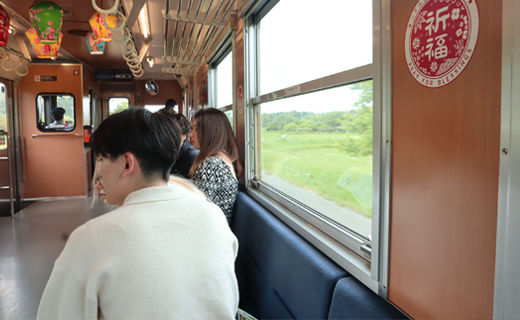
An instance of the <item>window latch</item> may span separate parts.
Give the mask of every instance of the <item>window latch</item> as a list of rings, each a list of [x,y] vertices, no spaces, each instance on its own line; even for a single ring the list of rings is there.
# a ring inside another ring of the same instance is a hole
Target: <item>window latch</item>
[[[371,243],[363,243],[360,248],[363,254],[364,254],[366,258],[370,259],[371,257]]]
[[[249,180],[249,187],[251,188],[258,189],[260,186],[260,184],[256,177],[253,177],[253,178]]]

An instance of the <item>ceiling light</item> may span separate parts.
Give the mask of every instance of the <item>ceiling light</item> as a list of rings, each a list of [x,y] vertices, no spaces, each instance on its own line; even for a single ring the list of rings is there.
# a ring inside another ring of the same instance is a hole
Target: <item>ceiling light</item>
[[[153,69],[153,67],[155,63],[155,61],[153,57],[146,57],[146,61],[147,61],[151,69],[152,67]]]
[[[146,3],[142,8],[139,15],[139,19],[143,35],[143,36],[146,40],[150,35],[150,31],[148,21],[149,23],[147,10]]]

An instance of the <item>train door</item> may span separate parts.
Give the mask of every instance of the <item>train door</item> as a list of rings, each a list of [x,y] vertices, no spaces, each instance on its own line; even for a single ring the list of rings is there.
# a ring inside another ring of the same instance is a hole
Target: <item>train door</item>
[[[75,196],[82,196],[86,194],[85,175],[85,160],[83,142],[82,81],[82,65],[70,64],[55,65],[43,64],[32,64],[28,75],[22,79],[20,86],[20,104],[21,134],[23,141],[24,164],[22,177],[23,187],[22,200],[36,200],[44,198]]]
[[[16,196],[15,162],[13,141],[14,134],[13,136],[12,97],[12,81],[0,79],[0,216],[13,215],[15,206]]]

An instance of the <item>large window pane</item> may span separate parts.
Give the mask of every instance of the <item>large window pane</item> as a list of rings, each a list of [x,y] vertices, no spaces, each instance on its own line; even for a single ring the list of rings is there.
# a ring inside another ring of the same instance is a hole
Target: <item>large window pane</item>
[[[224,112],[228,119],[232,127],[234,127],[233,114],[233,110],[226,110],[228,111],[224,111]]]
[[[261,179],[302,203],[363,236],[369,238],[371,233],[372,197],[372,164],[373,140],[372,121],[373,117],[372,98],[372,80],[261,104]]]
[[[275,6],[259,23],[259,84],[260,94],[268,93],[353,68],[372,63],[372,0],[325,0],[321,1],[309,0],[284,0],[278,2]]]
[[[217,107],[222,107],[227,106],[232,104],[232,56],[231,51],[218,65],[216,69],[216,99]]]

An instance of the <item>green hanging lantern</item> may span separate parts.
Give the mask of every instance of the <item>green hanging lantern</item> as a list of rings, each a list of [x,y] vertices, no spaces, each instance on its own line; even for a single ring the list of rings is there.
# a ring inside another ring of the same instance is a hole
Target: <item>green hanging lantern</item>
[[[41,1],[34,4],[29,10],[31,23],[37,32],[41,43],[46,44],[55,44],[58,42],[62,25],[63,11],[59,6],[52,2],[48,1]]]

